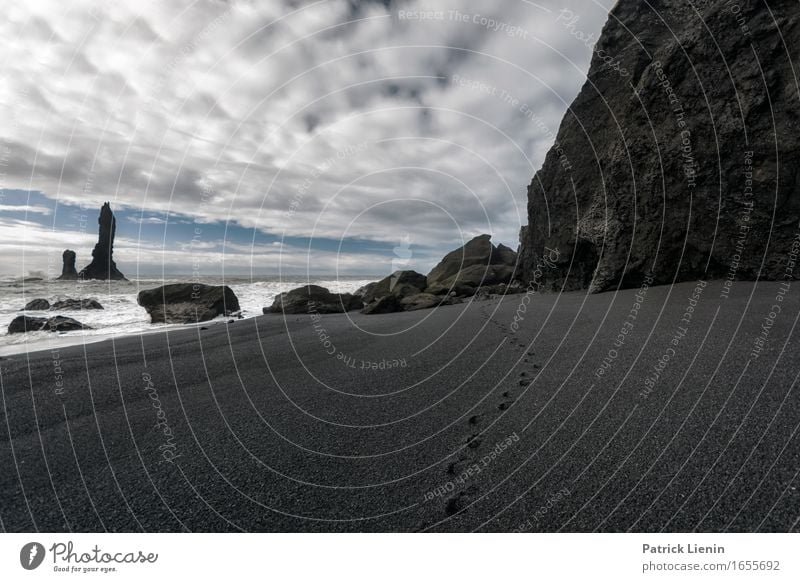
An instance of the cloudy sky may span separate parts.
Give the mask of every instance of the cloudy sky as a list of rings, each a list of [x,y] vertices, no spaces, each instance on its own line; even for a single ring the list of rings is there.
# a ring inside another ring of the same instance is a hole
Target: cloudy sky
[[[0,106],[3,120],[0,150],[0,275],[19,275],[59,268],[63,248],[77,250],[79,268],[87,263],[96,238],[99,205],[110,200],[118,221],[115,260],[126,276],[189,272],[196,263],[207,274],[337,273],[380,274],[389,273],[397,257],[411,257],[410,267],[426,272],[444,253],[482,232],[514,248],[525,217],[526,186],[541,163],[567,107],[584,83],[592,45],[579,36],[597,38],[614,0],[549,1],[506,0],[364,1],[233,0],[92,2],[39,0],[6,3],[0,26],[5,52],[0,69]]]

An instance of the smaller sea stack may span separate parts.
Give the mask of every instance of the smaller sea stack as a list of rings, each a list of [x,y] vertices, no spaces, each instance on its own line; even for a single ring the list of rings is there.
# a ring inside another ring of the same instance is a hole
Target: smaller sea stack
[[[63,252],[62,257],[63,261],[62,272],[58,279],[59,280],[74,280],[78,279],[78,273],[75,266],[76,260],[76,253],[73,251],[68,249]]]

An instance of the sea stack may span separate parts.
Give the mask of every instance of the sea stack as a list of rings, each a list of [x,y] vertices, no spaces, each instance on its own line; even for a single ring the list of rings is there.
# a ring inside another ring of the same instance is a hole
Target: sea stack
[[[76,253],[71,250],[65,250],[62,255],[63,260],[62,273],[58,278],[58,280],[74,280],[78,279],[78,273],[75,266],[76,260]]]
[[[116,267],[113,257],[113,248],[116,226],[116,220],[107,201],[101,208],[99,219],[99,237],[92,253],[93,261],[77,275],[82,279],[119,280],[127,280],[124,276]]]
[[[652,3],[636,0],[618,0],[595,47],[587,81],[565,115],[553,146],[528,189],[528,226],[521,231],[522,284],[553,289],[601,291],[707,278],[780,280],[796,278],[794,242],[800,233],[800,146],[798,92],[791,48],[800,45],[800,13],[797,2],[741,2],[735,5],[704,0],[662,0]],[[559,17],[565,26],[579,17],[564,8]]]

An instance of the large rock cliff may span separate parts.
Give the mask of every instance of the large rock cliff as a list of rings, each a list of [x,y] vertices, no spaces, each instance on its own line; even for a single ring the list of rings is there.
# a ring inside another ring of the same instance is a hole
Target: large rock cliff
[[[528,189],[529,225],[521,231],[522,281],[553,290],[587,288],[596,291],[635,286],[646,280],[662,283],[703,277],[741,279],[796,277],[792,269],[800,220],[800,62],[791,63],[800,48],[800,9],[796,0],[742,1],[733,2],[702,0],[620,0],[615,6],[595,48],[588,79],[563,120],[554,146]],[[574,18],[565,10],[560,19]]]

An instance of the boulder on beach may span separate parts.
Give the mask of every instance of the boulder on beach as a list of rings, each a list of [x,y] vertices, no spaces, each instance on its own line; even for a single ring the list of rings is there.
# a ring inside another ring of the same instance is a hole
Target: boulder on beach
[[[8,330],[9,334],[30,332],[31,331],[41,331],[58,332],[82,330],[88,330],[93,329],[71,318],[63,316],[56,316],[49,318],[34,317],[23,315],[15,317],[9,325]]]
[[[401,311],[419,311],[423,309],[430,309],[444,305],[453,305],[461,303],[462,299],[453,295],[434,295],[430,293],[416,293],[416,294],[401,298],[396,295],[386,295],[365,306],[361,313],[368,315],[374,315],[382,313],[397,313]]]
[[[63,264],[62,265],[62,274],[56,279],[61,280],[74,280],[78,279],[78,273],[75,266],[76,260],[76,253],[73,251],[68,249],[63,252],[62,257]]]
[[[23,315],[19,315],[10,322],[7,332],[8,334],[21,333],[32,331],[41,331],[47,322],[47,318],[34,317]]]
[[[439,283],[430,286],[425,289],[425,293],[436,295],[454,295],[460,297],[470,297],[475,294],[475,288],[458,282],[452,285],[446,285]]]
[[[339,313],[362,308],[363,302],[361,298],[352,294],[338,294],[332,293],[326,288],[316,285],[307,285],[280,294],[275,298],[271,307],[263,309],[264,313],[282,313],[289,314],[310,313],[314,312],[322,314]]]
[[[357,291],[356,294],[361,296],[365,304],[368,304],[383,297],[391,294],[401,299],[405,297],[421,293],[427,286],[427,278],[423,275],[411,270],[397,271],[375,283],[371,283]]]
[[[515,266],[517,262],[518,258],[517,252],[501,243],[494,249],[493,256],[493,264],[499,264],[511,266]]]
[[[378,284],[378,282],[372,282],[361,287],[352,293],[356,296],[362,298],[368,295],[372,295],[375,288]]]
[[[138,294],[137,301],[139,305],[145,308],[151,318],[151,323],[193,323],[211,320],[220,315],[229,316],[240,310],[238,299],[229,286],[214,286],[195,283],[177,283],[142,291]]]
[[[395,313],[396,312],[404,311],[404,307],[401,302],[401,299],[395,295],[389,294],[371,302],[362,309],[362,313],[370,315],[375,314]]]
[[[380,281],[368,284],[354,293],[362,298],[365,304],[363,314],[373,314],[426,309],[460,302],[460,298],[470,297],[485,287],[494,290],[500,285],[506,286],[513,281],[517,259],[517,254],[511,249],[501,244],[496,247],[491,243],[491,235],[485,234],[474,238],[461,248],[448,253],[427,276],[411,271],[398,271]]]
[[[56,311],[59,310],[82,310],[97,309],[101,310],[104,309],[100,303],[96,300],[91,298],[77,299],[68,298],[63,300],[57,301],[50,306],[50,310]]]
[[[91,298],[79,299],[67,298],[50,304],[48,300],[41,298],[37,298],[27,303],[23,309],[26,311],[54,311],[77,310],[104,309],[102,305],[96,300]]]
[[[461,286],[471,287],[474,291],[483,286],[490,286],[500,284],[506,284],[510,282],[514,274],[514,267],[503,265],[497,265],[481,266],[475,265],[462,270],[451,277],[446,279],[439,284],[448,288],[458,288]]]
[[[451,305],[459,303],[463,300],[459,298],[451,295],[435,295],[428,293],[422,293],[404,298],[400,301],[402,307],[404,311],[414,311],[433,308],[443,305]]]
[[[423,275],[411,270],[403,270],[395,272],[379,281],[367,285],[356,292],[363,300],[365,306],[362,312],[368,314],[388,313],[404,311],[406,307],[400,302],[405,298],[418,295],[427,287],[427,278]]]
[[[501,244],[496,247],[491,243],[491,235],[483,234],[472,239],[462,247],[447,254],[442,260],[427,276],[428,286],[425,291],[434,295],[448,294],[452,292],[464,297],[474,295],[478,288],[488,285],[508,284],[514,278],[517,255],[512,249]]]
[[[444,284],[455,279],[456,275],[472,267],[480,267],[484,268],[495,265],[510,267],[512,275],[517,258],[516,253],[503,245],[496,247],[491,243],[491,234],[482,234],[472,239],[460,248],[450,252],[431,270],[427,277],[428,285]]]
[[[448,253],[428,274],[428,285],[441,283],[457,274],[459,271],[475,265],[484,266],[491,264],[493,246],[491,242],[491,235],[483,234],[474,238],[459,248]]]
[[[51,306],[48,300],[42,298],[38,298],[29,302],[24,306],[23,310],[28,311],[45,311],[49,310]]]
[[[436,295],[424,293],[418,293],[401,298],[392,294],[386,295],[370,303],[363,308],[362,313],[369,315],[401,312],[406,311],[415,311],[434,308],[440,306],[460,303],[463,299],[450,295]]]
[[[53,332],[83,330],[90,330],[92,328],[73,319],[65,316],[54,316],[46,320],[45,326],[45,330]]]
[[[481,287],[476,294],[476,299],[485,299],[494,296],[510,295],[523,293],[527,290],[517,281],[513,281],[509,284],[502,283],[493,285],[486,285]]]

